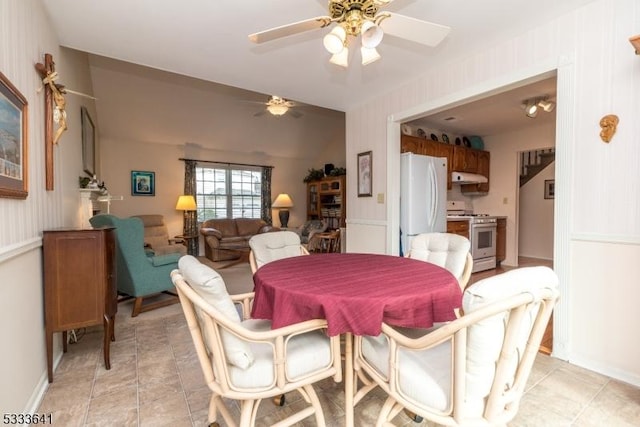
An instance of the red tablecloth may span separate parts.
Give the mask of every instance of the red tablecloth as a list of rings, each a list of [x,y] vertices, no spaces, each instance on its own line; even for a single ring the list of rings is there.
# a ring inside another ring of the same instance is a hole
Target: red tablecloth
[[[251,317],[272,320],[272,327],[277,328],[316,318],[325,318],[328,322],[328,332],[331,336],[347,332],[359,335],[379,335],[383,321],[392,325],[410,327],[431,327],[434,322],[443,322],[455,319],[454,309],[461,306],[461,291],[455,277],[445,269],[425,262],[394,256],[365,254],[340,253],[301,256],[275,261],[261,267],[254,276],[255,296]]]

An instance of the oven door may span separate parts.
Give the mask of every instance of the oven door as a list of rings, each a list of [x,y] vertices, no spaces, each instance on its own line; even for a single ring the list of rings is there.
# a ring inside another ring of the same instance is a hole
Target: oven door
[[[496,223],[483,223],[479,224],[471,224],[471,243],[472,245],[471,252],[473,260],[484,258],[495,257],[496,251],[496,237],[497,227]]]

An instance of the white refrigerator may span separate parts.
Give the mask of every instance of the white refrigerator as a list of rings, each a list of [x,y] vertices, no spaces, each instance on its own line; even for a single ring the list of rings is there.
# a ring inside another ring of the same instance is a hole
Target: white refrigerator
[[[400,217],[401,245],[402,255],[406,255],[410,249],[412,238],[421,233],[436,232],[446,232],[447,172],[447,159],[427,156],[410,153],[402,153],[400,169],[401,176]]]

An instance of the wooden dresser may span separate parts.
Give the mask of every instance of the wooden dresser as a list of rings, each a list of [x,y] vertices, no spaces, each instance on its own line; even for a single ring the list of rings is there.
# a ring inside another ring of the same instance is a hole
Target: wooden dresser
[[[67,352],[67,331],[80,328],[102,324],[104,328],[103,346],[105,368],[110,369],[109,347],[110,341],[114,339],[114,325],[117,305],[115,246],[115,228],[101,228],[99,229],[64,229],[44,230],[43,236],[44,281],[45,293],[44,303],[45,315],[48,377],[49,383],[53,381],[52,353],[53,349],[53,333],[63,331],[63,351]]]

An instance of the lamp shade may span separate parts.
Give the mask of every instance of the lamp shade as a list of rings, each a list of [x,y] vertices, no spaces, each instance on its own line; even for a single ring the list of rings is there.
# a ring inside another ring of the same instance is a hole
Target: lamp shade
[[[288,208],[293,207],[293,203],[292,200],[289,195],[285,193],[280,193],[276,198],[272,205],[273,208]]]
[[[193,211],[197,210],[196,202],[194,196],[190,195],[182,195],[181,197],[180,195],[176,206],[176,210],[189,211]]]

